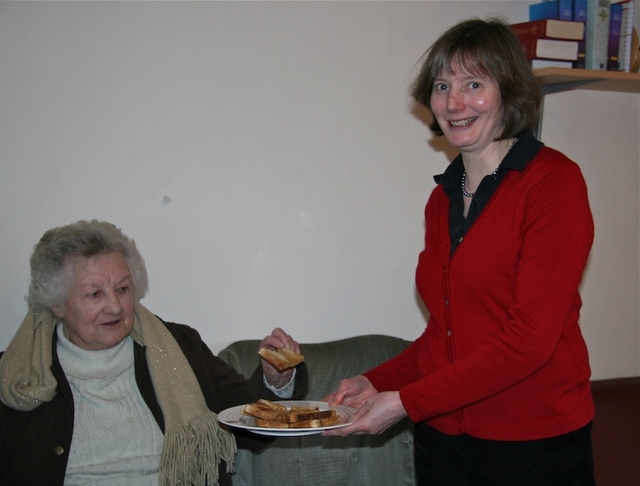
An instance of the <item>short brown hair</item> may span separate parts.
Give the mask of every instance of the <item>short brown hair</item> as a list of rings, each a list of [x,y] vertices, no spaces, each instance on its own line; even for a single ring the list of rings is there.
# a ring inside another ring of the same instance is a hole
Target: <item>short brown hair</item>
[[[419,73],[410,88],[410,94],[419,103],[431,109],[430,100],[435,78],[443,72],[452,72],[456,65],[472,73],[488,76],[496,81],[500,90],[503,109],[503,124],[502,131],[497,140],[509,139],[527,129],[532,129],[536,126],[542,101],[541,89],[533,73],[518,37],[508,24],[496,18],[486,20],[472,19],[461,22],[447,30],[429,49],[423,56],[424,60]],[[435,119],[430,127],[437,135],[444,135]]]

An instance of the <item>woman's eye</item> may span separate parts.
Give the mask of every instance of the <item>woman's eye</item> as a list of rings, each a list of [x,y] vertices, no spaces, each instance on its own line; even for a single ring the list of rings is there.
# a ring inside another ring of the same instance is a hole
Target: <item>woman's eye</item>
[[[121,294],[124,294],[128,292],[130,288],[129,286],[123,286],[118,289]]]
[[[469,86],[470,86],[471,89],[477,89],[481,87],[481,84],[478,82],[471,82]]]
[[[445,91],[447,88],[445,84],[443,83],[436,83],[434,87],[434,91]]]

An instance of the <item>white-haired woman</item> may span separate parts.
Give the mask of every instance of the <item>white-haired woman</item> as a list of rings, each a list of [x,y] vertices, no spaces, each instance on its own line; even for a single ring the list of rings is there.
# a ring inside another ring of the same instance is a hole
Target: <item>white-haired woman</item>
[[[264,359],[249,381],[212,353],[195,330],[187,326],[163,321],[139,303],[148,290],[146,266],[133,241],[108,222],[81,221],[47,231],[33,250],[28,314],[0,360],[0,485],[167,485],[229,485],[236,445],[236,437],[218,423],[216,413],[228,407],[257,400],[299,397],[306,393],[308,376],[304,365],[280,373]],[[299,344],[278,327],[260,343],[260,347],[299,349]],[[252,439],[239,438],[249,445]]]

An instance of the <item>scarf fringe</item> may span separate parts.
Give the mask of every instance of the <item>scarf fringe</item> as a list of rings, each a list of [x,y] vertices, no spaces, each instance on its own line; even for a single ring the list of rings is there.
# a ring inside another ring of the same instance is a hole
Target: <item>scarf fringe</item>
[[[166,432],[159,466],[160,486],[213,486],[218,485],[219,477],[219,471],[218,467],[220,460],[225,460],[227,472],[234,473],[233,461],[237,448],[234,436],[223,426],[219,424],[215,413],[211,412],[194,418],[188,424],[181,426],[179,430]]]

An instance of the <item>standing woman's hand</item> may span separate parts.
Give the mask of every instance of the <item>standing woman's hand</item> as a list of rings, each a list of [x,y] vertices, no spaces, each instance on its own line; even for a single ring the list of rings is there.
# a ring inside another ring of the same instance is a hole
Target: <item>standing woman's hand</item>
[[[347,426],[324,431],[322,435],[327,436],[339,436],[369,434],[380,434],[408,415],[397,391],[387,392],[377,393],[364,402],[354,415],[355,422]]]
[[[276,327],[269,336],[267,336],[260,342],[259,347],[263,348],[276,350],[286,348],[300,354],[300,344],[296,341],[282,329]],[[269,384],[277,388],[281,388],[290,381],[295,368],[289,368],[279,372],[273,365],[263,358],[261,358],[263,372]]]
[[[358,409],[370,398],[374,396],[378,393],[369,380],[363,375],[357,375],[357,376],[347,379],[341,381],[337,390],[336,390],[323,399],[332,406],[337,406],[343,404]]]

